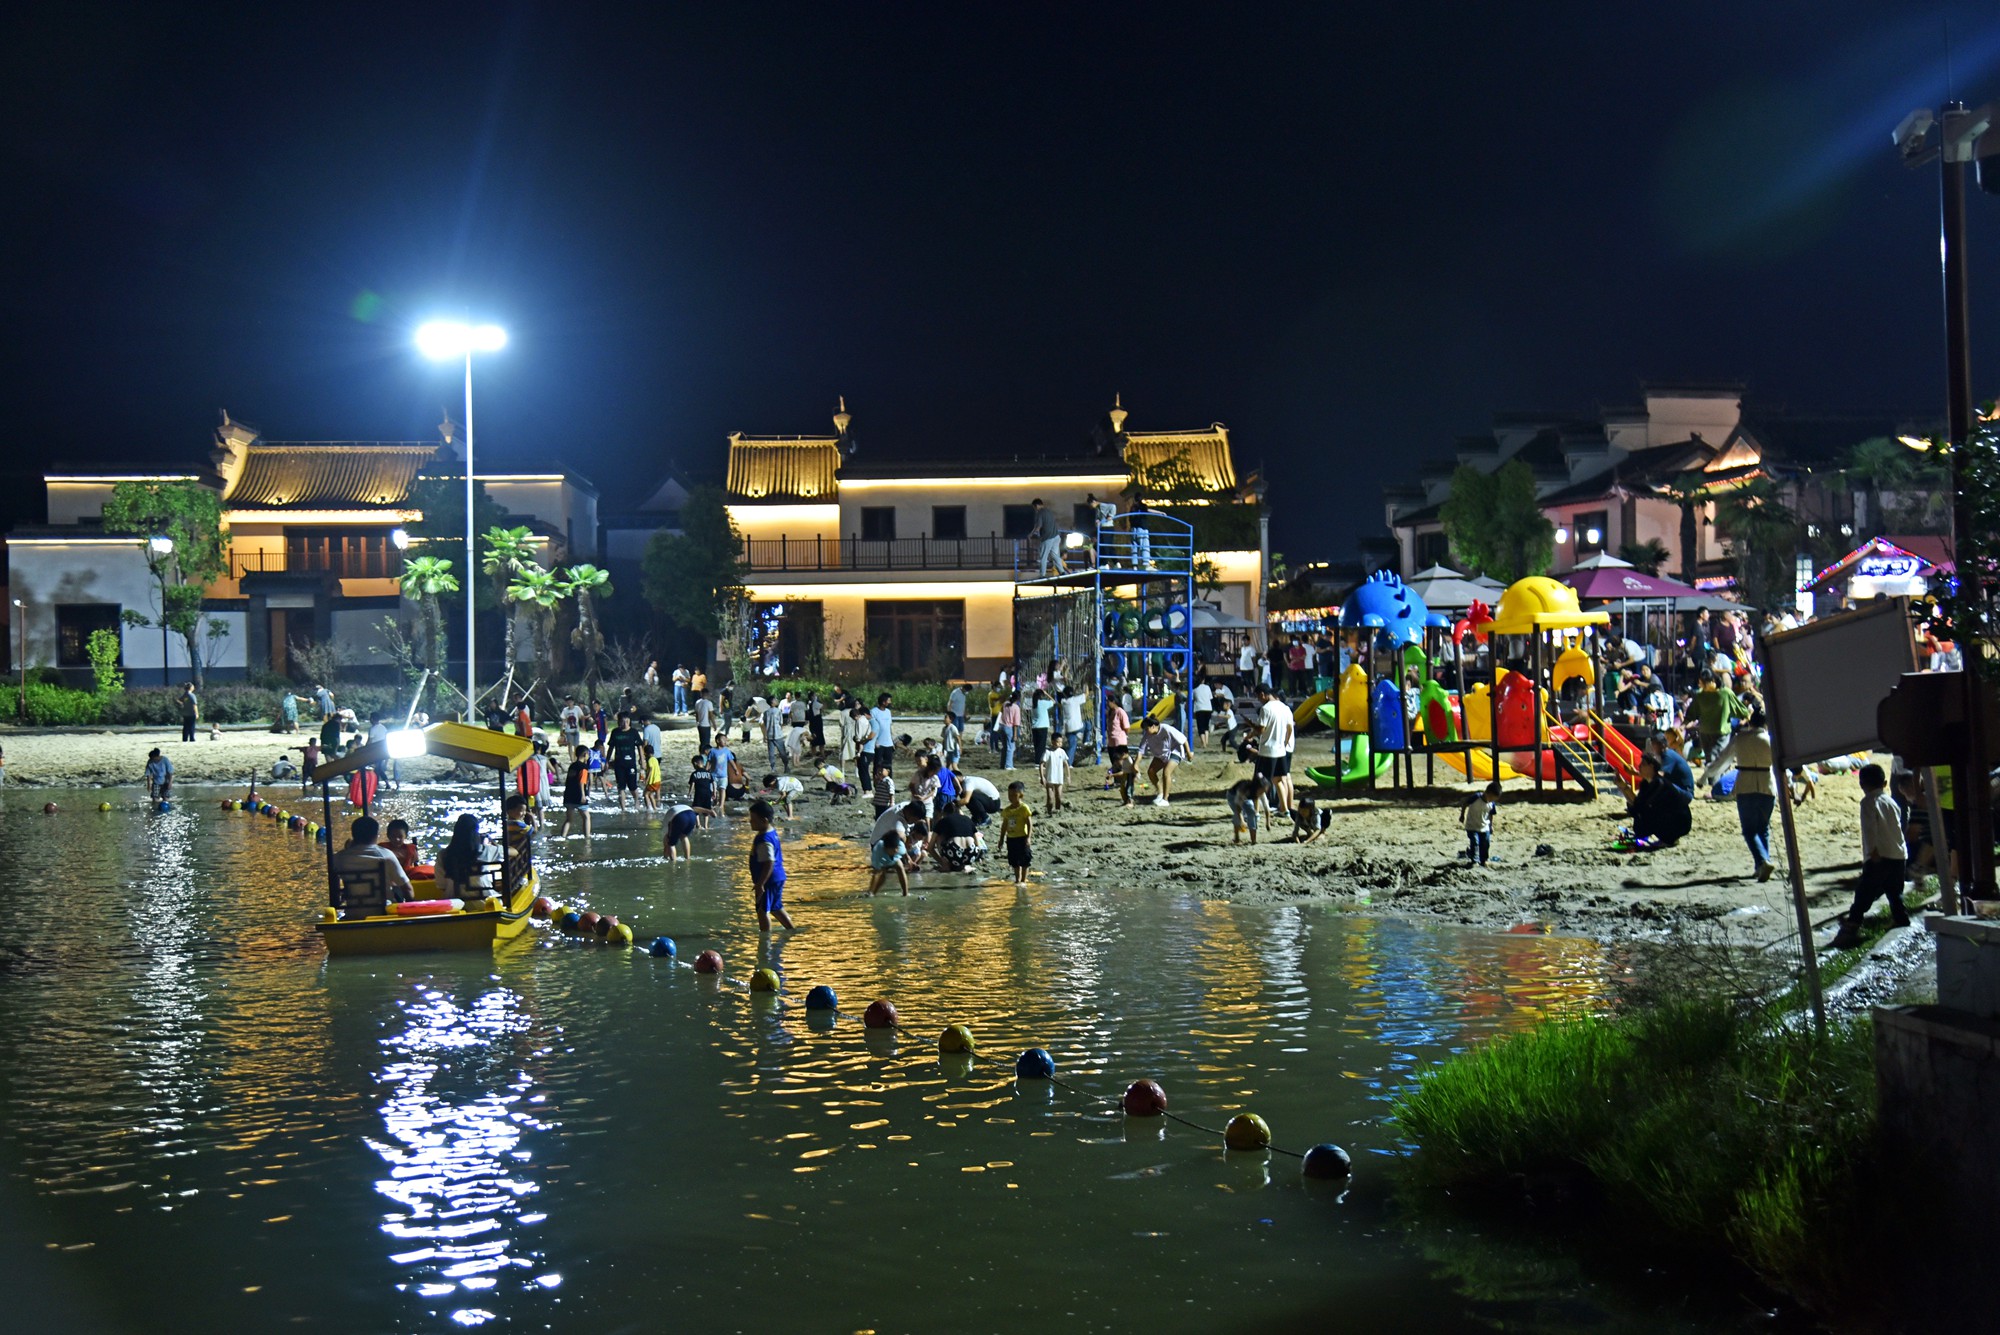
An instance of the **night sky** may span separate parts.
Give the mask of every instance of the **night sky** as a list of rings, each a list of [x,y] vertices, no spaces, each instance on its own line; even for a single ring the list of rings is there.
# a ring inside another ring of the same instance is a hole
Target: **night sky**
[[[1031,453],[1072,448],[1119,391],[1137,429],[1228,423],[1243,467],[1263,466],[1273,483],[1275,544],[1293,558],[1344,555],[1382,524],[1378,489],[1506,408],[1580,409],[1635,400],[1640,379],[1742,378],[1757,401],[1796,409],[1942,413],[1935,171],[1905,172],[1889,144],[1895,122],[1948,89],[1972,103],[2000,95],[2000,5],[1734,3],[1121,7],[400,5],[38,5],[0,20],[5,189],[7,468],[200,457],[221,407],[275,438],[429,438],[457,383],[410,350],[413,324],[440,312],[501,320],[515,340],[478,374],[481,466],[578,467],[617,505],[670,464],[716,479],[726,432],[821,432],[840,393],[870,454]],[[2000,390],[2000,198],[1973,195],[1976,393]],[[38,518],[39,488],[6,488],[15,518]]]

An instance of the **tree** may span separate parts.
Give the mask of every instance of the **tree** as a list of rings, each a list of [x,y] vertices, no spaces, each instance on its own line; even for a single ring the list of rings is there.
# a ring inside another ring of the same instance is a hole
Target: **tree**
[[[1620,559],[1627,562],[1645,574],[1657,576],[1672,555],[1659,539],[1654,538],[1642,543],[1621,545],[1617,554]]]
[[[703,640],[730,639],[741,632],[740,609],[746,597],[743,587],[742,538],[730,520],[722,491],[712,486],[694,487],[681,511],[682,533],[656,533],[647,546],[642,563],[642,596],[672,627]]]
[[[437,556],[423,555],[406,560],[401,586],[404,597],[416,603],[419,610],[421,632],[419,650],[422,661],[435,677],[442,674],[444,659],[443,624],[439,603],[439,597],[461,591],[450,561]]]
[[[1453,474],[1449,496],[1440,511],[1440,522],[1457,559],[1465,566],[1507,583],[1546,572],[1554,558],[1554,525],[1541,510],[1531,468],[1515,459],[1489,474],[1467,465],[1460,465]]]
[[[609,573],[589,563],[582,563],[567,568],[562,574],[565,594],[575,600],[578,614],[577,624],[571,635],[571,642],[583,655],[585,684],[595,685],[605,644],[595,600],[600,597],[609,597],[613,593]]]
[[[1735,559],[1737,584],[1750,605],[1767,611],[1790,606],[1796,597],[1796,562],[1803,527],[1785,504],[1777,486],[1770,479],[1757,476],[1723,495],[1716,500],[1716,526]]]
[[[465,542],[465,491],[462,478],[423,476],[417,479],[409,491],[409,504],[421,512],[421,519],[407,525],[407,530],[428,555],[444,559],[456,569],[484,570],[488,547],[485,535],[491,530],[504,529],[510,513],[488,495],[482,482],[474,485],[475,555],[471,564],[462,559]],[[475,584],[475,601],[478,608],[488,611],[501,605],[501,591],[492,584]]]
[[[558,576],[533,561],[527,561],[514,571],[507,588],[507,599],[528,609],[536,660],[549,674],[555,671],[553,633],[558,607],[567,595],[566,586]],[[509,664],[513,662],[510,646]]]
[[[1912,531],[1932,522],[1927,514],[1932,496],[1948,486],[1948,476],[1930,453],[1920,452],[1889,437],[1873,437],[1857,443],[1849,452],[1841,470],[1849,488],[1865,495],[1865,513],[1856,517],[1857,535],[1866,537],[1893,531]],[[1890,494],[1899,498],[1893,505],[1886,499]]]
[[[155,619],[129,609],[122,616],[128,625],[164,628],[181,636],[196,685],[205,682],[205,665],[228,633],[227,622],[202,616],[206,588],[227,571],[226,541],[222,533],[220,494],[195,482],[169,482],[125,482],[116,484],[102,511],[107,533],[145,537],[147,565],[158,585],[159,607]]]
[[[509,605],[510,587],[518,574],[530,566],[541,569],[535,560],[536,542],[530,528],[523,526],[510,528],[493,527],[484,532],[482,544],[481,570],[492,578],[496,605],[508,610],[504,618],[505,638],[505,663],[510,670],[516,661],[516,622]]]
[[[1695,582],[1699,556],[1699,532],[1698,519],[1700,508],[1712,499],[1706,476],[1698,471],[1681,474],[1673,480],[1655,488],[1656,493],[1676,505],[1680,513],[1680,532],[1681,566],[1678,576],[1681,581],[1691,585]]]

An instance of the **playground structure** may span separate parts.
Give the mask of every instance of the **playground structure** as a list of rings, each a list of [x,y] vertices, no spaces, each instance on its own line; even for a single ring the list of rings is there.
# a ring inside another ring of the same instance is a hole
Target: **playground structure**
[[[1339,793],[1352,783],[1374,790],[1384,773],[1398,786],[1416,784],[1415,760],[1424,757],[1426,784],[1434,782],[1438,762],[1470,781],[1532,779],[1536,785],[1574,783],[1591,798],[1610,783],[1635,784],[1640,750],[1600,716],[1596,664],[1582,643],[1586,629],[1608,624],[1608,613],[1583,611],[1572,589],[1548,577],[1527,577],[1506,588],[1495,610],[1476,604],[1456,624],[1426,608],[1420,597],[1391,572],[1379,571],[1362,584],[1341,608],[1341,633],[1353,639],[1351,660],[1332,688],[1305,702],[1297,712],[1301,725],[1316,720],[1333,731],[1335,765],[1305,770],[1308,780]],[[1438,678],[1434,668],[1449,647],[1458,664],[1456,693]],[[1472,667],[1480,642],[1490,646],[1490,665],[1483,672]],[[1415,719],[1408,714],[1405,676],[1416,676]],[[1555,708],[1573,682],[1581,688],[1568,692],[1567,720]]]
[[[1102,740],[1108,708],[1107,681],[1120,676],[1134,683],[1137,707],[1133,721],[1156,716],[1192,736],[1190,685],[1194,679],[1195,552],[1193,526],[1173,516],[1142,508],[1114,514],[1098,511],[1090,542],[1060,547],[1061,569],[1043,574],[1037,553],[1024,546],[1016,572],[1015,616],[1018,643],[1046,643],[1053,657],[1066,663],[1086,662],[1094,696],[1094,736]],[[1022,627],[1045,621],[1047,636],[1021,635]]]

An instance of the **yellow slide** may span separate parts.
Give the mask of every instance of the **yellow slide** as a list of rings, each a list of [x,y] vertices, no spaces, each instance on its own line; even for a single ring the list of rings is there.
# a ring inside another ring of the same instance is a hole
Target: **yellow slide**
[[[1439,753],[1436,759],[1474,780],[1489,781],[1493,778],[1492,770],[1493,766],[1491,753],[1485,750],[1474,750],[1464,755],[1449,753]],[[1498,778],[1502,781],[1517,779],[1524,776],[1503,761],[1499,766]]]
[[[1320,705],[1332,702],[1334,698],[1334,692],[1330,689],[1313,693],[1295,709],[1295,723],[1301,727],[1317,721],[1317,712]]]

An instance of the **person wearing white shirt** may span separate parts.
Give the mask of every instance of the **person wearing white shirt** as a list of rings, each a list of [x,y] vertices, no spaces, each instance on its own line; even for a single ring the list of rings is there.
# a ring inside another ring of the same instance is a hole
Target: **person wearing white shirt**
[[[1257,663],[1257,654],[1253,645],[1246,641],[1239,651],[1237,658],[1238,673],[1247,679],[1254,673]]]
[[[1041,775],[1045,788],[1047,813],[1052,814],[1062,809],[1062,792],[1070,766],[1069,758],[1064,748],[1052,746],[1044,754],[1041,764]]]
[[[1291,757],[1295,742],[1295,725],[1292,713],[1267,684],[1259,688],[1258,695],[1261,705],[1258,718],[1258,739],[1254,764],[1256,773],[1270,780],[1270,800],[1274,811],[1289,812],[1291,804]]]
[[[1064,732],[1064,749],[1071,764],[1075,764],[1085,728],[1084,711],[1085,694],[1079,689],[1072,689],[1061,698],[1061,715]]]
[[[1170,805],[1172,772],[1177,765],[1191,756],[1187,738],[1172,726],[1150,716],[1144,720],[1142,740],[1137,751],[1147,762],[1146,776],[1156,789],[1153,805],[1163,807]]]
[[[1863,863],[1854,898],[1833,941],[1834,948],[1846,949],[1859,944],[1862,919],[1877,897],[1887,896],[1894,926],[1907,927],[1911,920],[1902,897],[1908,852],[1899,810],[1887,791],[1887,776],[1880,765],[1871,763],[1862,767],[1858,776],[1863,795],[1859,806]]]
[[[1195,686],[1192,693],[1192,712],[1195,729],[1195,743],[1205,747],[1214,708],[1214,688],[1204,679]]]

